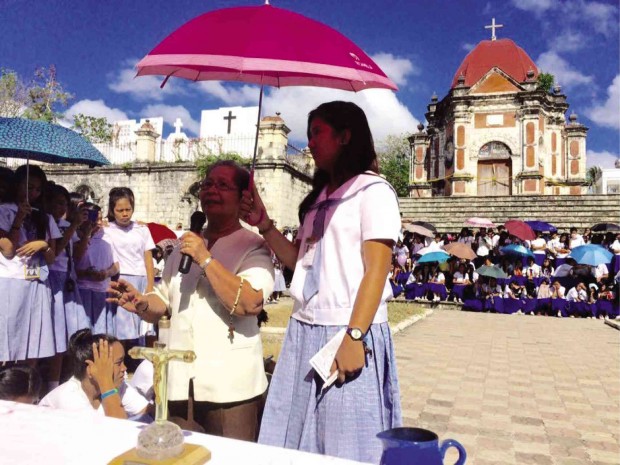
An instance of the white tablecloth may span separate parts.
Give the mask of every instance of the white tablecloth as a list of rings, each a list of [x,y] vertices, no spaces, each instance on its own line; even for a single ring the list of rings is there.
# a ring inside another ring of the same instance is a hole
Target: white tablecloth
[[[135,446],[139,432],[145,425],[131,421],[110,418],[94,414],[56,410],[49,408],[4,401],[0,401],[0,464],[39,465],[90,465],[107,464],[110,460]],[[207,465],[308,465],[312,464],[343,465],[360,464],[357,462],[274,447],[191,432],[186,432],[186,442],[205,446],[211,451],[212,457]]]

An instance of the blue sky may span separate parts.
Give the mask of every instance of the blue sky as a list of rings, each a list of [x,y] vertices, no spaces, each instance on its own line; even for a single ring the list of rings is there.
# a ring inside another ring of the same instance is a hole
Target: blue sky
[[[620,153],[620,116],[619,9],[617,0],[601,1],[569,0],[425,0],[272,0],[273,5],[292,10],[334,27],[364,49],[399,86],[400,91],[368,90],[357,94],[327,89],[293,87],[267,90],[264,115],[279,112],[292,130],[291,137],[300,147],[304,145],[305,118],[309,110],[324,101],[336,99],[354,100],[366,110],[377,141],[388,135],[414,132],[434,91],[441,99],[447,94],[455,71],[469,50],[482,40],[490,38],[490,32],[484,28],[494,16],[504,27],[497,32],[498,38],[510,38],[523,48],[543,71],[553,73],[567,96],[570,108],[590,130],[588,138],[588,164],[611,167]],[[135,78],[134,64],[168,34],[189,20],[205,12],[224,7],[261,4],[262,0],[167,0],[0,0],[0,66],[17,71],[22,77],[29,78],[36,67],[56,65],[59,80],[74,97],[66,111],[68,116],[78,112],[115,119],[163,116],[167,124],[164,133],[166,137],[176,116],[181,117],[190,136],[197,136],[201,110],[229,106],[258,104],[258,87],[214,82],[194,83],[171,79],[162,92],[158,77]]]

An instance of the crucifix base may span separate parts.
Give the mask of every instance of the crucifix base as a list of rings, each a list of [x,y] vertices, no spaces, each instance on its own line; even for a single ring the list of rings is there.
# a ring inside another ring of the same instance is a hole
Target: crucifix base
[[[211,457],[211,452],[207,449],[198,445],[185,443],[182,455],[164,460],[145,459],[139,455],[136,448],[131,449],[113,459],[108,465],[202,465],[209,461]]]

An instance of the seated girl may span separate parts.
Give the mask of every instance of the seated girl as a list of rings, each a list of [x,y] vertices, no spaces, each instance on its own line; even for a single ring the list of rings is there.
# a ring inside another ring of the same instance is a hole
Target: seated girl
[[[126,369],[124,362],[125,352],[122,345],[115,337],[105,334],[93,335],[89,329],[84,329],[77,332],[70,338],[69,353],[73,376],[48,394],[41,400],[40,405],[61,409],[95,412],[106,416],[125,419],[129,417],[136,419],[145,414],[149,405],[148,401],[124,381]]]
[[[39,399],[39,395],[41,387],[41,377],[36,369],[27,365],[16,365],[0,369],[0,400],[4,400],[30,404],[36,404]]]

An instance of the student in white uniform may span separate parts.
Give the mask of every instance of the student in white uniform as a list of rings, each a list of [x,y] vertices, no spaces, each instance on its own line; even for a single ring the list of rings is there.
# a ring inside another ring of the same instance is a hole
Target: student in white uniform
[[[387,322],[387,300],[392,293],[388,279],[393,245],[398,239],[401,223],[396,194],[391,186],[377,174],[378,165],[371,134],[364,112],[352,102],[337,102],[324,103],[310,113],[308,119],[308,144],[317,168],[313,181],[313,189],[300,206],[301,225],[296,243],[292,244],[275,228],[255,187],[252,192],[244,193],[243,206],[246,220],[255,225],[285,266],[295,270],[290,290],[295,303],[280,357],[271,383],[258,442],[378,464],[383,448],[376,436],[380,431],[402,425],[400,399],[392,341]],[[344,335],[332,366],[332,372],[337,372],[338,382],[320,394],[323,384],[321,378],[308,370],[310,360],[326,343],[344,330]]]
[[[50,289],[47,283],[48,267],[55,260],[55,243],[61,236],[55,221],[42,210],[41,195],[47,181],[45,174],[37,165],[31,165],[28,169],[25,165],[17,168],[14,178],[14,184],[9,191],[12,196],[12,201],[0,205],[0,293],[3,303],[0,307],[0,362],[10,361],[31,360],[34,365],[36,359],[53,356],[56,352],[51,305],[52,299]],[[28,183],[25,182],[29,171]]]
[[[115,260],[119,263],[121,279],[129,282],[140,292],[152,292],[154,283],[154,272],[152,254],[151,250],[155,248],[151,235],[147,226],[138,224],[131,219],[134,212],[135,204],[133,192],[128,188],[124,187],[112,188],[109,194],[109,207],[107,217],[110,225],[104,229],[104,240],[111,245],[115,256]],[[138,339],[146,334],[147,326],[142,324],[139,316],[118,309],[115,314],[114,321],[115,336],[124,343],[126,350],[138,343]]]
[[[126,370],[124,359],[125,354],[122,344],[113,336],[102,334],[94,336],[88,328],[77,332],[71,338],[69,346],[69,352],[73,368],[72,377],[45,396],[38,405],[60,409],[89,412],[122,419],[141,416],[146,414],[149,405],[148,401],[124,381]]]

